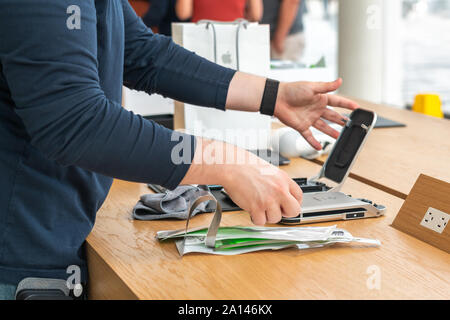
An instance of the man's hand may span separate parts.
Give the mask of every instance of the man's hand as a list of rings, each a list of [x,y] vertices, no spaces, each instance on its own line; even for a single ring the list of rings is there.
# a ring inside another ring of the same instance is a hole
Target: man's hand
[[[283,216],[292,217],[298,216],[301,209],[300,204],[302,200],[302,190],[285,172],[247,151],[232,145],[219,141],[208,140],[197,137],[197,145],[193,161],[181,184],[189,184],[195,183],[206,184],[218,184],[223,185],[228,194],[235,203],[244,210],[250,213],[253,224],[262,225],[266,223],[278,223]]]
[[[343,82],[340,78],[333,82],[302,82],[280,83],[274,115],[285,124],[297,130],[315,149],[319,150],[322,148],[320,144],[313,136],[310,129],[311,126],[334,138],[339,137],[339,132],[328,125],[324,120],[328,120],[343,126],[347,118],[328,108],[327,105],[337,107],[353,110],[359,107],[355,102],[335,95],[326,94],[338,89]]]
[[[244,164],[238,165],[230,165],[225,167],[223,173],[224,180],[223,185],[228,194],[238,206],[250,213],[252,221],[255,225],[263,225],[266,223],[278,223],[282,217],[295,217],[299,215],[301,210],[302,194],[301,188],[283,171],[249,152],[239,149],[239,152],[245,152],[249,161]]]
[[[329,93],[338,89],[342,83],[342,78],[332,82],[282,82],[279,87],[274,115],[278,118],[285,124],[299,131],[303,136],[315,149],[319,150],[322,148],[320,144],[313,136],[309,128],[312,126],[334,138],[338,137],[339,133],[328,125],[324,120],[328,120],[343,126],[347,118],[332,110],[326,107],[329,106],[338,107],[353,110],[359,107],[355,102]],[[236,110],[255,112],[259,111],[264,90],[266,78],[261,77],[239,72],[237,72],[231,82],[227,100],[226,108]]]

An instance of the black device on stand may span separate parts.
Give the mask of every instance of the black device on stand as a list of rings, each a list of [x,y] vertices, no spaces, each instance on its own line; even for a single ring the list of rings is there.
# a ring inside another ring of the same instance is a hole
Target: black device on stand
[[[303,192],[302,212],[296,218],[283,218],[281,223],[288,224],[297,224],[324,221],[354,219],[358,218],[377,217],[383,215],[386,208],[369,200],[361,198],[354,198],[339,191],[349,174],[350,170],[370,132],[376,123],[377,117],[374,112],[362,109],[357,109],[349,116],[350,120],[347,122],[322,168],[314,178],[294,178],[293,180],[299,185]],[[224,211],[233,211],[242,210],[231,199],[220,185],[208,186],[211,192],[221,204]],[[165,192],[164,188],[149,184],[150,188],[157,192]],[[320,180],[324,178],[337,185],[333,187]]]

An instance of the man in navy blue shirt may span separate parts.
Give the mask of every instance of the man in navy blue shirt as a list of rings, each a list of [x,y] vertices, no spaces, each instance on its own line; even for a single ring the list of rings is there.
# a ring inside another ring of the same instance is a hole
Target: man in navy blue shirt
[[[174,44],[169,38],[153,34],[136,15],[126,0],[1,0],[0,6],[0,297],[8,297],[20,280],[27,277],[67,279],[67,266],[76,265],[82,269],[82,281],[86,281],[86,264],[82,245],[94,225],[96,213],[107,195],[113,178],[146,183],[156,183],[172,189],[181,183],[222,184],[236,203],[251,214],[254,224],[279,221],[282,215],[295,216],[300,210],[301,190],[284,172],[263,161],[251,161],[241,164],[202,161],[205,149],[220,143],[184,134],[173,140],[173,132],[126,110],[120,106],[122,84],[133,89],[160,94],[188,103],[221,109],[231,109],[259,112],[266,79],[220,67]],[[282,122],[296,129],[316,148],[321,148],[309,130],[310,125],[337,138],[338,133],[326,124],[325,119],[343,124],[343,117],[325,107],[329,105],[353,109],[358,106],[351,101],[326,93],[336,90],[341,84],[341,79],[330,83],[297,82],[280,84],[274,113]],[[192,161],[177,163],[172,160],[172,151],[183,140],[193,147],[183,150],[182,157]],[[251,160],[252,155],[233,146],[226,146],[235,153],[241,152]],[[260,174],[271,170],[271,175]]]

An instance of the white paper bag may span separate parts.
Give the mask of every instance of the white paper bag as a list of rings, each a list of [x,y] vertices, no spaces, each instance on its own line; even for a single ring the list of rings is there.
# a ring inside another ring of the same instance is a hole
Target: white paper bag
[[[228,23],[208,21],[204,20],[197,23],[172,23],[172,35],[174,42],[199,55],[223,66],[258,75],[267,76],[270,68],[270,45],[269,26],[256,23],[249,23],[243,20]],[[229,110],[225,112],[219,110],[184,104],[184,126],[187,132],[205,137],[223,140],[247,149],[267,149],[270,144],[269,138],[272,118],[256,113]],[[174,118],[178,118],[177,111]]]

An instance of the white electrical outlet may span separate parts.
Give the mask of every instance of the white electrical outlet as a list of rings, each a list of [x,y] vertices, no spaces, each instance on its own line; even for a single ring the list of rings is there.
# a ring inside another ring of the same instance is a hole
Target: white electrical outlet
[[[450,215],[434,208],[430,207],[429,207],[426,212],[420,224],[421,225],[436,232],[441,233],[442,233],[445,228],[447,225],[450,219]]]

